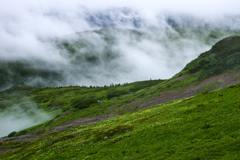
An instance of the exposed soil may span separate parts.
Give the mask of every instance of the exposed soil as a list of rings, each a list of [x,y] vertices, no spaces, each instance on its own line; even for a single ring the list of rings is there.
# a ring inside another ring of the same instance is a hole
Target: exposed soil
[[[52,128],[50,130],[56,131],[60,131],[70,127],[81,125],[84,125],[89,124],[95,122],[96,122],[110,118],[114,117],[118,117],[118,115],[99,115],[101,116],[86,118],[85,118],[69,121],[67,122]]]
[[[9,151],[16,149],[17,148],[6,148],[8,149],[0,150],[0,154],[2,154]]]
[[[198,91],[200,89],[206,86],[207,84],[212,83],[219,82],[219,86],[216,90],[218,89],[225,88],[225,87],[233,85],[238,84],[240,83],[240,72],[238,72],[233,75],[227,74],[229,73],[224,73],[219,75],[208,78],[204,80],[200,83],[197,85],[190,85],[186,90],[176,91],[165,91],[160,93],[160,96],[156,97],[152,97],[152,100],[145,102],[138,106],[138,109],[141,109],[159,104],[165,103],[170,101],[175,100],[181,99],[196,95],[196,94]],[[185,74],[184,76],[176,78],[179,80],[183,79],[187,77]]]
[[[42,138],[38,137],[37,131],[35,132],[31,132],[33,133],[18,136],[14,137],[6,138],[0,138],[0,143],[6,143],[10,141],[13,142],[21,142],[19,141],[24,142],[29,142],[34,141]]]
[[[95,117],[85,118],[78,119],[76,120],[69,121],[65,123],[49,129],[49,132],[42,134],[45,131],[36,131],[29,134],[22,135],[14,137],[6,138],[0,138],[0,143],[4,143],[9,141],[14,142],[29,142],[37,140],[44,136],[48,135],[52,132],[59,132],[64,130],[68,128],[71,128],[75,126],[91,124],[91,123],[96,122],[110,118],[119,116],[120,115],[115,115],[111,114],[113,115],[103,115]],[[0,149],[0,154],[2,154],[13,149],[10,148],[9,149],[1,150]],[[73,135],[71,136],[75,136],[77,135]]]
[[[34,141],[39,139],[41,138],[37,137],[36,138],[37,134],[32,133],[34,134],[29,134],[17,136],[14,140],[11,140],[11,142],[21,142],[19,141],[25,142],[29,142]]]
[[[117,104],[106,109],[110,110],[110,113],[113,113],[116,109],[122,105],[122,103],[118,104]]]
[[[64,113],[58,117],[53,120],[53,122],[54,122],[61,118],[66,116],[71,113],[73,112],[70,110],[68,110],[68,111]]]
[[[184,75],[179,77],[178,77],[172,80],[173,81],[182,80],[188,77],[190,75]]]
[[[142,100],[143,102],[143,99],[138,99],[134,101],[133,101],[122,108],[120,109],[120,113],[131,112],[135,110],[138,106],[138,104],[140,104]]]

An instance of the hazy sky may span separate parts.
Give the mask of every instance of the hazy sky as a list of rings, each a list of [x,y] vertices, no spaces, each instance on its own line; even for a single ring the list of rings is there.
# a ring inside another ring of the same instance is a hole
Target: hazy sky
[[[138,13],[132,13],[132,16],[138,16],[143,18],[154,24],[157,21],[155,16],[159,16],[166,12],[188,14],[200,17],[206,19],[215,20],[216,18],[220,18],[224,15],[240,15],[240,0],[203,0],[199,1],[181,0],[169,0],[165,1],[161,0],[114,0],[89,0],[85,1],[75,0],[68,1],[64,0],[20,0],[0,0],[0,33],[1,39],[5,39],[5,38],[2,32],[6,32],[10,34],[29,36],[30,37],[33,33],[37,36],[42,35],[40,36],[62,35],[78,31],[91,29],[93,28],[82,19],[87,14],[98,11],[115,7],[127,7],[132,9]],[[54,17],[58,14],[58,18]]]
[[[231,13],[235,14],[240,12],[239,9],[240,1],[236,0],[201,0],[196,1],[186,0],[166,0],[168,1],[160,0],[130,0],[132,1],[126,0],[100,0],[102,1],[96,0],[87,0],[89,1],[75,0],[68,1],[64,0],[40,0],[42,1],[34,0],[21,0],[23,1],[16,0],[12,0],[4,1],[6,0],[1,0],[1,11],[7,10],[10,12],[18,8],[20,9],[24,6],[38,7],[43,9],[45,9],[41,7],[58,7],[69,8],[76,7],[79,5],[83,5],[92,8],[118,7],[132,7],[140,9],[149,10],[173,10],[201,14],[211,13],[212,14],[227,13]]]
[[[135,8],[151,11],[167,10],[176,11],[180,11],[197,14],[201,14],[206,15],[210,13],[215,15],[218,14],[226,13],[235,14],[240,12],[239,10],[240,2],[240,1],[236,0],[200,0],[196,1],[188,0],[166,0],[168,1],[162,0],[130,0],[132,1],[126,0],[100,0],[102,1],[96,0],[89,0],[81,3],[89,7],[95,7],[93,8],[113,6],[118,7],[137,7]],[[60,1],[63,2],[65,1]],[[80,1],[75,1],[78,2]]]

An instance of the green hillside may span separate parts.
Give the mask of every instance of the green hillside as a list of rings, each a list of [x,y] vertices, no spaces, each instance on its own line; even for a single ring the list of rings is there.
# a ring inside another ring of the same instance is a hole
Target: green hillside
[[[0,112],[6,114],[14,112],[18,120],[26,116],[37,122],[43,118],[38,111],[30,107],[33,103],[42,111],[54,118],[35,126],[16,132],[12,130],[8,136],[0,139],[0,159],[116,159],[233,159],[239,159],[239,142],[240,128],[238,124],[239,120],[239,101],[240,77],[239,67],[240,37],[228,37],[215,44],[212,49],[202,54],[196,59],[191,62],[178,74],[167,80],[152,80],[122,84],[113,84],[104,87],[96,86],[75,86],[52,88],[39,88],[16,85],[7,90],[0,92]]]
[[[229,37],[222,40],[217,43],[213,46],[211,50],[201,54],[198,58],[190,62],[183,70],[180,74],[182,75],[185,74],[191,74],[195,73],[200,72],[201,76],[200,75],[201,80],[219,74],[226,72],[228,70],[234,70],[236,71],[240,69],[240,37],[235,36],[237,37]]]
[[[240,102],[239,98],[239,93],[240,85],[236,85],[220,90],[206,94],[202,94],[197,96],[181,100],[175,101],[138,111],[133,113],[125,114],[120,117],[113,118],[89,125],[76,126],[59,132],[52,130],[45,130],[38,133],[35,140],[28,142],[22,142],[14,141],[15,138],[1,142],[0,151],[11,147],[13,150],[0,155],[0,159],[95,159],[192,159],[239,159],[240,155],[239,148],[240,128],[238,123],[240,119],[239,114],[240,110],[239,106]]]
[[[146,98],[150,96],[144,93],[140,93],[146,90],[157,84],[164,82],[163,80],[151,80],[147,81],[136,82],[128,84],[127,83],[122,85],[118,84],[112,84],[109,86],[100,87],[98,86],[92,86],[88,87],[82,86],[62,87],[54,88],[36,88],[18,85],[14,86],[7,90],[0,93],[0,112],[5,114],[1,116],[14,114],[15,117],[20,120],[26,117],[37,123],[42,122],[46,115],[47,117],[44,121],[49,120],[50,117],[56,117],[60,116],[63,112],[71,112],[67,117],[61,118],[53,122],[46,122],[38,126],[34,127],[27,132],[35,131],[41,129],[46,129],[63,123],[68,121],[77,119],[81,118],[97,116],[107,114],[121,114],[136,110],[137,108],[136,104],[134,104],[134,107],[126,108],[125,106],[136,99],[141,98]],[[43,111],[47,113],[47,115],[43,114],[39,115],[39,111]],[[116,108],[108,109],[114,105],[119,105]],[[36,107],[31,107],[35,105],[41,110],[37,110]],[[23,133],[22,132],[15,134],[18,135]],[[46,123],[50,124],[46,126]],[[15,120],[16,118],[12,119]]]
[[[147,89],[157,84],[164,82],[164,80],[152,80],[148,81],[144,81],[131,83],[127,83],[122,85],[118,84],[112,84],[109,86],[100,87],[98,86],[92,86],[88,87],[82,86],[62,87],[54,88],[37,88],[18,85],[14,86],[9,89],[5,91],[0,92],[0,112],[5,112],[3,111],[11,112],[17,108],[14,108],[15,104],[23,108],[27,108],[30,102],[35,102],[38,106],[38,107],[54,115],[58,113],[64,112],[68,110],[73,108],[79,110],[87,108],[91,106],[95,108],[104,107],[109,107],[113,104],[119,101],[123,103],[126,103],[131,100],[136,98],[143,89]],[[31,111],[31,108],[28,108],[29,115],[32,115],[34,111]],[[93,116],[100,114],[104,114],[100,112],[102,111],[97,111]],[[92,112],[86,111],[90,114],[84,116],[91,116]],[[20,117],[22,115],[17,115]]]

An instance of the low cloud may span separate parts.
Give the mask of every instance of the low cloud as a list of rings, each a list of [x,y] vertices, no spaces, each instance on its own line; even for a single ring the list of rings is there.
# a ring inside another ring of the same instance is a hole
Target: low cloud
[[[50,115],[43,111],[39,109],[38,109],[37,105],[33,102],[28,102],[27,105],[21,106],[17,104],[16,104],[7,110],[4,111],[0,113],[0,137],[6,136],[10,133],[14,131],[19,131],[44,122],[51,119],[52,118],[51,115]]]
[[[189,62],[203,52],[211,48],[214,43],[220,39],[231,34],[224,34],[206,43],[206,41],[212,30],[227,30],[232,32],[239,30],[240,22],[240,14],[237,7],[240,2],[232,0],[227,1],[204,1],[198,2],[180,1],[182,2],[171,0],[166,2],[162,2],[151,0],[147,2],[131,1],[132,2],[120,1],[96,1],[92,0],[87,2],[71,1],[71,3],[64,1],[34,1],[26,0],[22,2],[15,0],[11,0],[6,2],[1,2],[0,13],[0,59],[8,62],[15,61],[20,61],[29,63],[34,69],[43,71],[48,70],[61,75],[56,78],[44,78],[40,76],[30,77],[24,80],[26,85],[37,86],[44,83],[44,86],[89,85],[106,85],[112,83],[120,83],[151,79],[162,79],[169,78],[178,72]],[[103,28],[134,29],[146,33],[140,40],[136,40],[128,33],[121,31],[116,31],[108,34],[113,34],[115,42],[111,47],[100,34],[94,33],[83,34],[82,31],[91,31]],[[70,56],[68,52],[54,45],[57,39],[61,42],[65,40],[75,42],[84,40],[88,43],[87,47],[77,47],[75,55]],[[108,61],[103,59],[104,55],[110,46],[111,54],[116,57]],[[91,56],[100,59],[94,64],[89,62]],[[176,31],[176,28],[185,28],[184,32],[185,36],[181,36],[181,31]],[[201,34],[191,30],[191,29],[201,27]],[[84,60],[80,57],[90,58]],[[185,29],[190,28],[189,32]]]

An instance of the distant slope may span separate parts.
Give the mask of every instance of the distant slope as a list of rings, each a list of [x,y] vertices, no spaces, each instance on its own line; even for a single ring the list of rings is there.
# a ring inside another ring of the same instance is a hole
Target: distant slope
[[[240,83],[240,39],[239,35],[234,37],[229,37],[222,40],[215,44],[212,49],[202,54],[197,58],[186,65],[186,67],[172,78],[164,82],[161,86],[157,87],[159,94],[152,98],[151,100],[140,105],[139,108],[143,108],[162,103],[165,103],[172,100],[180,99],[195,95],[201,93],[223,88],[232,85]]]
[[[240,39],[239,35],[234,37],[229,37],[222,40],[217,43],[213,46],[211,50],[201,54],[198,58],[192,61],[184,68],[182,72],[179,73],[179,75],[190,74],[201,72],[201,74],[200,78],[203,79],[226,72],[228,70],[236,71],[240,69]]]
[[[124,83],[127,77],[132,77],[133,74],[139,75],[138,70],[136,74],[135,71],[138,69],[143,69],[133,63],[137,57],[143,56],[149,59],[154,54],[158,55],[159,60],[166,57],[165,61],[169,62],[169,66],[175,66],[178,62],[175,63],[174,57],[186,56],[187,55],[179,55],[186,52],[187,45],[194,43],[194,45],[205,46],[212,45],[218,41],[221,38],[232,35],[240,35],[239,31],[221,29],[198,27],[176,27],[165,29],[164,31],[160,30],[145,31],[113,29],[105,29],[82,32],[53,40],[44,44],[52,46],[63,60],[60,62],[49,62],[48,60],[36,59],[38,58],[32,59],[14,60],[13,56],[11,60],[0,60],[0,89],[2,90],[10,87],[13,85],[26,85],[34,87],[51,87],[75,85],[104,85],[112,83]],[[127,53],[126,54],[124,48],[129,48],[134,54],[133,56],[131,52]],[[157,48],[157,46],[161,46],[162,50],[156,50],[159,53],[155,53],[154,47]],[[144,52],[138,56],[135,52],[139,52],[140,51]],[[196,50],[194,46],[188,46]],[[154,45],[149,48],[149,44]],[[134,78],[127,78],[132,80]],[[174,55],[176,51],[177,55]],[[154,56],[152,59],[156,59]],[[126,78],[120,78],[124,76]],[[149,78],[153,78],[151,77],[145,76]]]

